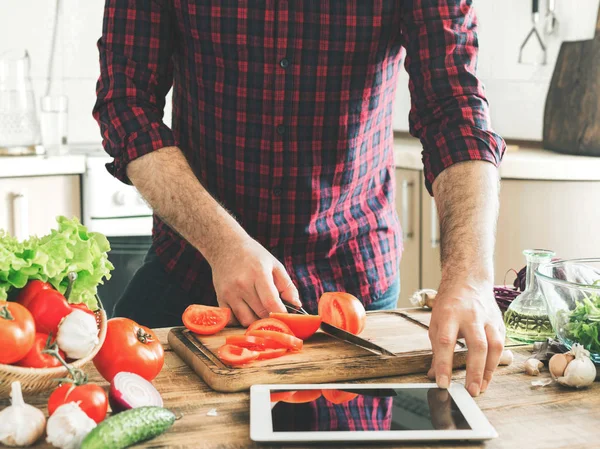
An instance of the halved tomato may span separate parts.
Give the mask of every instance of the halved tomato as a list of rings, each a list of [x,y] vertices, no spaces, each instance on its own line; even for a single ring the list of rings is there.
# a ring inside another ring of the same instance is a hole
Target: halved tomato
[[[257,351],[252,351],[246,348],[239,347],[229,344],[225,344],[218,349],[218,356],[220,360],[227,364],[232,365],[243,365],[248,363],[258,358],[260,353]]]
[[[320,316],[316,315],[307,315],[283,313],[270,313],[270,317],[281,321],[289,327],[295,336],[303,340],[305,340],[312,336],[319,328],[322,320]]]
[[[281,401],[285,402],[292,397],[295,393],[295,391],[272,391],[270,394],[270,401],[273,402],[277,402]]]
[[[333,404],[342,404],[350,401],[358,397],[358,394],[344,391],[340,390],[328,389],[323,389],[322,392],[323,397]]]
[[[366,320],[366,312],[364,306],[357,298],[350,294],[342,292],[327,292],[322,295],[318,304],[318,311],[323,321],[332,325],[340,328],[356,335],[358,335],[364,328]]]
[[[301,404],[299,403],[305,403],[312,402],[318,399],[321,395],[321,390],[300,390],[296,392],[290,397],[282,402]]]
[[[281,346],[271,340],[267,340],[261,337],[252,336],[246,335],[232,335],[227,337],[226,338],[226,344],[231,344],[235,346],[246,348],[255,351],[263,351],[269,349],[277,349]]]
[[[291,329],[286,324],[281,321],[277,319],[271,318],[264,318],[256,321],[249,326],[246,332],[247,336],[251,331],[258,330],[264,330],[271,331],[280,332],[285,334],[294,335]]]
[[[229,322],[231,315],[231,310],[228,308],[224,308],[208,306],[194,304],[187,307],[182,316],[182,320],[186,328],[197,334],[204,335],[212,335],[223,329]]]
[[[289,349],[295,351],[300,351],[303,346],[303,341],[295,336],[288,334],[274,331],[266,330],[254,330],[247,332],[247,335],[259,337],[269,340],[276,343],[279,347]]]
[[[266,349],[262,351],[260,351],[257,360],[261,360],[272,359],[280,357],[286,354],[289,351],[285,348],[278,348],[276,349]]]

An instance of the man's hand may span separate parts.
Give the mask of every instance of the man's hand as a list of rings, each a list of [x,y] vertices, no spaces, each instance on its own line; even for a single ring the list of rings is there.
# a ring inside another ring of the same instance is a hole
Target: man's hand
[[[268,317],[269,312],[285,312],[286,310],[281,301],[280,297],[291,303],[301,307],[297,290],[284,267],[276,258],[257,242],[249,238],[232,246],[224,244],[224,250],[212,259],[211,263],[213,274],[213,281],[220,307],[230,307],[238,322],[246,327],[258,318]]]
[[[491,380],[502,353],[505,339],[505,328],[500,311],[493,298],[491,286],[487,285],[477,288],[462,284],[463,286],[441,290],[435,300],[429,332],[434,354],[434,360],[428,376],[435,379],[440,388],[448,388],[452,373],[452,362],[457,338],[465,338],[468,349],[467,362],[466,388],[472,396],[478,396],[480,392],[485,392]]]
[[[452,165],[441,173],[433,184],[433,188],[441,226],[441,245],[442,279],[434,304],[430,328],[430,337],[434,354],[431,375],[435,375],[439,387],[448,388],[451,378],[453,354],[457,338],[465,338],[468,347],[466,387],[472,396],[476,396],[487,388],[502,353],[505,331],[500,312],[493,297],[493,254],[498,207],[498,172],[494,165],[479,160]]]

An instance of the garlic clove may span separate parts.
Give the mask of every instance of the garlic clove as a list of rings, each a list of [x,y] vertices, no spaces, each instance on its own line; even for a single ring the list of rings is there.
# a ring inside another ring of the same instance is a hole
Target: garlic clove
[[[504,350],[499,361],[499,365],[502,366],[509,366],[513,363],[514,359],[514,355],[512,351],[510,350]]]
[[[564,354],[557,354],[553,355],[549,362],[549,370],[554,380],[558,378],[563,376],[567,367],[570,362],[574,360],[574,356],[569,353]]]
[[[543,366],[543,363],[537,359],[533,358],[531,358],[526,361],[524,365],[524,369],[527,374],[531,376],[537,376],[540,374],[540,370]]]

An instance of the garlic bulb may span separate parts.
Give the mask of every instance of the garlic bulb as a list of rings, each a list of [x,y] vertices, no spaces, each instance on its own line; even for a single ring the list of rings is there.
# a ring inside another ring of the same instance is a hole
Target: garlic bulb
[[[562,385],[578,388],[589,386],[594,382],[597,374],[596,368],[590,358],[590,353],[584,347],[577,343],[571,348],[570,354],[575,357],[566,367],[563,377],[558,377],[557,381]]]
[[[23,399],[20,382],[16,381],[11,384],[11,405],[0,412],[0,443],[7,446],[29,446],[36,442],[43,434],[46,421],[42,411],[32,406],[25,403]]]
[[[563,354],[557,354],[553,355],[549,362],[549,370],[554,380],[558,378],[563,376],[567,366],[574,358],[573,354],[568,353]]]
[[[423,289],[417,291],[410,297],[410,301],[414,307],[419,307],[424,308],[428,307],[429,308],[433,308],[434,300],[437,294],[437,291],[430,289]]]
[[[98,330],[95,318],[89,314],[79,309],[75,309],[64,318],[59,327],[56,340],[59,347],[71,359],[79,359],[85,357],[91,353],[99,341],[98,334]]]
[[[86,413],[82,411],[77,403],[71,402],[59,406],[48,420],[46,431],[47,435],[46,441],[56,447],[62,449],[79,449],[83,440],[96,425],[95,421],[88,417]]]

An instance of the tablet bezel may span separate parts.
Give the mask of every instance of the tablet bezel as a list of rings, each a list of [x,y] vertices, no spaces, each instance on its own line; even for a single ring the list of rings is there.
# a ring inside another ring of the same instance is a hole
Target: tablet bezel
[[[297,432],[273,432],[272,426],[271,413],[270,391],[279,390],[336,389],[376,389],[437,388],[435,383],[392,384],[388,383],[378,384],[354,384],[347,383],[341,384],[255,385],[250,388],[250,439],[256,442],[351,442],[374,441],[440,441],[473,440],[480,441],[499,437],[497,433],[462,384],[454,383],[450,385],[449,392],[471,428],[470,430],[420,430],[398,431],[327,431],[313,432],[309,431]]]

